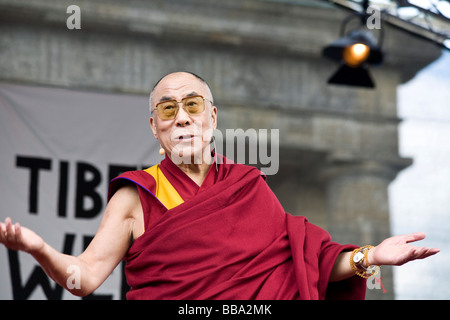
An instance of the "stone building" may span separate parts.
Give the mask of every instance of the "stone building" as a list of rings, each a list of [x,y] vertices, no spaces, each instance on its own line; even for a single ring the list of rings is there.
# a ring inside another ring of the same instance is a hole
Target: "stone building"
[[[411,159],[401,158],[398,153],[398,125],[396,93],[397,87],[439,56],[441,52],[435,46],[384,25],[385,37],[382,50],[385,54],[384,64],[370,70],[376,84],[375,89],[327,85],[327,79],[338,65],[322,57],[322,49],[338,37],[342,21],[348,14],[321,1],[213,0],[162,0],[122,2],[113,0],[76,1],[81,10],[81,29],[68,30],[66,23],[69,15],[66,11],[71,1],[47,1],[0,0],[0,80],[5,82],[24,83],[146,95],[154,83],[165,73],[178,70],[188,70],[199,74],[209,82],[219,109],[219,128],[223,133],[227,128],[279,129],[279,169],[277,174],[268,176],[268,182],[288,213],[307,216],[310,221],[328,230],[336,241],[341,243],[376,244],[390,235],[388,187],[397,174],[411,163]],[[368,292],[368,298],[393,298],[394,289],[391,269],[383,268],[383,283],[389,293]]]

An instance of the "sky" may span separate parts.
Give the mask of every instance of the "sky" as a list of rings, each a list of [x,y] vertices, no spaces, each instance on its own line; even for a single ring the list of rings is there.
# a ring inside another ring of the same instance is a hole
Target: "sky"
[[[420,245],[440,248],[441,252],[431,258],[411,262],[403,266],[394,268],[394,278],[396,299],[450,299],[450,275],[447,270],[450,263],[450,103],[450,51],[445,50],[439,59],[421,71],[412,79],[398,88],[398,115],[403,121],[399,128],[400,156],[412,158],[414,162],[411,166],[400,173],[390,186],[391,234],[395,235],[421,231],[427,234],[426,239],[421,241]]]

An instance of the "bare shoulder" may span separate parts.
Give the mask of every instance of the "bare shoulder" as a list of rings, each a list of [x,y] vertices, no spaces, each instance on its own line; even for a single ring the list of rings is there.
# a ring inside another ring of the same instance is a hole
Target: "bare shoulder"
[[[136,238],[143,233],[144,224],[143,219],[143,214],[138,191],[136,185],[132,183],[127,183],[120,187],[111,198],[105,210],[105,216],[109,216],[109,218],[117,219],[129,225],[132,238]]]
[[[140,201],[138,191],[136,187],[133,183],[127,183],[117,190],[111,198],[108,204],[107,209],[108,211],[108,207],[120,208],[122,213],[126,214],[129,211],[140,205]]]

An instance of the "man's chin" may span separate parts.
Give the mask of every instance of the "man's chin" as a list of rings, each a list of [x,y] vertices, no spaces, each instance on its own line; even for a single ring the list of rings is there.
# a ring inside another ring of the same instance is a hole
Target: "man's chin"
[[[194,149],[192,146],[184,146],[180,142],[177,147],[173,149],[170,157],[172,161],[176,164],[202,164],[210,159],[207,157],[209,159],[204,159],[203,153],[204,151],[203,149],[199,148]]]

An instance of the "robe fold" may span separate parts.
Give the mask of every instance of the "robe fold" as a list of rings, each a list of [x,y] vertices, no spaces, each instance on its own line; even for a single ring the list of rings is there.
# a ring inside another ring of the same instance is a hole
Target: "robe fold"
[[[109,199],[124,182],[131,182],[137,186],[144,215],[145,232],[133,242],[125,258],[126,263],[125,272],[127,281],[131,288],[126,299],[181,299],[185,300],[202,299],[240,300],[261,299],[265,300],[282,299],[364,299],[366,286],[365,280],[355,276],[343,281],[328,283],[332,268],[339,253],[357,248],[353,245],[341,245],[331,241],[330,235],[324,230],[308,222],[306,218],[286,213],[276,197],[268,186],[260,171],[253,167],[225,162],[220,155],[218,171],[214,163],[200,188],[167,158],[157,165],[145,170],[127,172],[112,180],[110,184]]]

